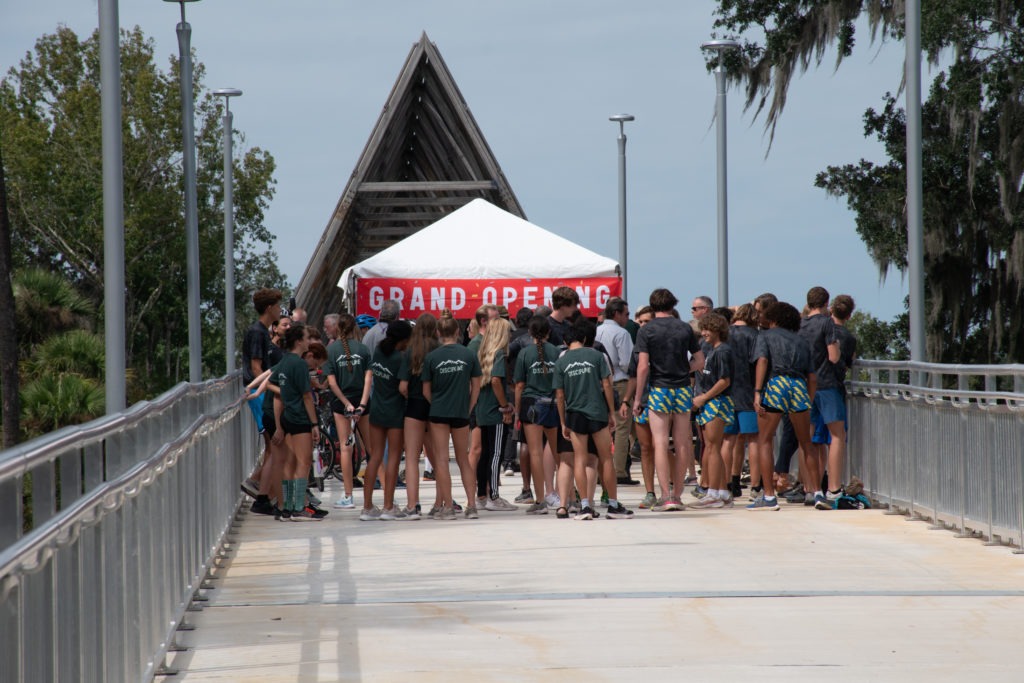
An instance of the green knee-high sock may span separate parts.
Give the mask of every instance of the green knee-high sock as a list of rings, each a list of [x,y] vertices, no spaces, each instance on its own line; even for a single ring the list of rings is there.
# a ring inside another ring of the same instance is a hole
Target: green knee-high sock
[[[280,508],[290,511],[290,512],[294,510],[292,503],[293,495],[293,480],[285,480],[282,482],[283,502]]]
[[[303,477],[295,480],[293,484],[294,488],[294,499],[295,505],[293,509],[302,511],[305,508],[306,498],[307,478]]]

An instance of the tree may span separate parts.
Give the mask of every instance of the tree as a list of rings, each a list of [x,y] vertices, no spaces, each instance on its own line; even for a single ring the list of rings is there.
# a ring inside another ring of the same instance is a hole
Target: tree
[[[4,133],[16,265],[33,264],[63,276],[80,294],[101,308],[103,300],[103,237],[98,32],[83,40],[67,27],[37,39],[34,50],[0,82],[0,128]],[[169,72],[162,72],[154,63],[153,44],[137,27],[121,34],[122,101],[125,218],[127,363],[137,368],[142,386],[128,392],[135,398],[156,393],[187,376],[187,301],[183,295],[186,269],[181,162],[181,133],[177,59],[171,58]],[[210,318],[222,318],[223,280],[221,105],[202,85],[204,67],[196,61],[195,74],[201,293],[205,347],[210,348]],[[252,253],[267,254],[258,273],[236,273],[236,282],[273,286],[285,284],[271,247],[273,239],[262,220],[274,192],[274,160],[269,153],[253,146],[235,161],[235,242],[243,256]],[[223,354],[208,356],[207,376],[224,371]]]
[[[1024,235],[1020,203],[1021,182],[1024,177],[1024,5],[1003,0],[925,0],[922,9],[922,46],[931,64],[950,63],[935,78],[923,108],[924,240],[928,358],[948,362],[1024,362],[1024,335],[1018,333],[1024,323]],[[726,60],[732,78],[746,85],[747,107],[756,105],[755,116],[767,107],[765,125],[772,132],[785,106],[786,91],[794,74],[820,64],[834,46],[837,68],[855,47],[855,21],[866,16],[873,40],[902,39],[904,29],[903,4],[884,0],[720,0],[715,28],[732,33],[759,32],[762,42],[747,41],[742,52]],[[844,198],[856,215],[858,231],[883,277],[891,267],[906,270],[905,172],[905,113],[888,93],[881,113],[869,108],[865,115],[865,134],[882,140],[890,161],[879,166],[869,161],[830,167],[815,179],[831,195]]]
[[[16,320],[14,295],[11,282],[12,270],[12,244],[6,187],[6,178],[4,170],[2,128],[0,128],[0,319],[8,321],[0,330],[0,390],[2,390],[2,409],[0,417],[3,427],[3,448],[9,448],[17,443],[20,435],[20,406],[19,393],[20,379],[18,369],[18,349],[17,340],[18,328]]]

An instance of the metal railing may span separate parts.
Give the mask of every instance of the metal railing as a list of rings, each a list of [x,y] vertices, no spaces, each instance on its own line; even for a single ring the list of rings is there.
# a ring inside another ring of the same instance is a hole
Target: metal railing
[[[0,453],[0,682],[77,681],[147,681],[157,673],[226,533],[239,504],[238,482],[254,463],[257,449],[251,414],[240,404],[243,393],[239,373],[195,385],[181,384],[151,402],[142,402],[123,412],[79,426],[66,428]]]
[[[849,384],[849,441],[848,474],[860,476],[871,496],[895,513],[908,514],[910,519],[929,520],[936,529],[955,528],[961,537],[984,537],[990,545],[1011,543],[1021,547],[1024,536],[1024,365],[947,365],[899,361],[856,361]]]

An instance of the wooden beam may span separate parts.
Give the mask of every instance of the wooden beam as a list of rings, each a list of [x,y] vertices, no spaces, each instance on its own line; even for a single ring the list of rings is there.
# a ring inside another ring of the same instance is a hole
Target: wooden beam
[[[482,181],[429,181],[407,182],[364,182],[360,184],[357,190],[360,194],[365,193],[392,192],[437,192],[493,190],[497,189],[497,183],[491,179]]]
[[[461,207],[478,197],[476,196],[442,196],[438,197],[360,197],[358,209],[407,207],[417,209],[429,207]]]
[[[402,222],[413,221],[433,221],[450,213],[444,209],[402,212],[391,212],[369,213],[360,212],[356,214],[356,221],[360,223]]]

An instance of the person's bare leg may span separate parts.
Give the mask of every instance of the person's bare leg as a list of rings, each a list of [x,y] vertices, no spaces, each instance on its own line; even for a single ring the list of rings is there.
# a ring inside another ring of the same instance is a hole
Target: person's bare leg
[[[650,492],[654,492],[654,453],[651,430],[648,425],[644,425],[636,424],[636,435],[640,445],[641,470],[645,491]]]
[[[572,501],[572,489],[574,473],[575,468],[574,464],[575,457],[573,452],[560,452],[557,455],[559,461],[557,474],[557,488],[560,500],[560,506],[568,508]]]
[[[589,496],[589,479],[587,469],[588,454],[587,449],[587,435],[574,432],[570,432],[570,439],[573,446],[573,471],[576,489],[582,498]]]
[[[372,498],[375,485],[383,458],[387,430],[371,425],[369,430],[370,442],[370,452],[363,481],[364,494],[363,509],[368,510],[373,508]]]
[[[520,443],[518,446],[518,458],[522,482],[522,489],[525,491],[530,489],[532,484],[534,484],[532,474],[532,463],[530,451],[526,444]],[[525,424],[521,427],[525,430]],[[543,494],[534,494],[538,496]]]
[[[352,428],[351,421],[343,415],[334,412],[334,418],[340,446],[339,450],[340,468],[341,466],[344,495],[351,498],[353,491],[353,455],[354,447],[347,444]]]
[[[758,438],[757,456],[759,460],[762,484],[764,488],[764,495],[770,498],[775,497],[774,466],[774,456],[772,444],[776,430],[781,419],[781,413],[766,412],[758,417],[758,425],[759,429]]]
[[[654,468],[657,475],[660,492],[659,498],[666,498],[670,496],[669,484],[676,466],[676,459],[674,455],[670,454],[668,446],[669,433],[672,425],[672,415],[649,410],[649,422],[654,450]]]
[[[419,485],[420,479],[419,458],[423,448],[425,433],[425,422],[407,417],[404,421],[403,430],[403,438],[405,453],[405,474],[407,502],[406,507],[412,510],[419,502]]]
[[[452,430],[453,443],[455,444],[455,458],[460,471],[460,475],[467,498],[466,508],[476,507],[476,464],[473,460],[470,443],[471,439],[468,428],[463,428],[458,430]],[[463,444],[464,448],[460,448],[456,438],[456,432],[465,432]]]
[[[725,424],[721,419],[716,418],[704,425],[703,469],[707,471],[708,489],[725,490],[727,482],[727,475],[722,452]]]
[[[831,440],[828,453],[828,470],[829,478],[828,487],[830,491],[837,491],[842,487],[842,483],[845,465],[846,451],[846,430],[843,422],[837,421],[828,424]]]
[[[553,492],[557,493],[559,491],[557,477],[557,473],[559,469],[559,462],[557,456],[552,448],[552,444],[557,444],[557,428],[551,428],[544,431],[550,436],[544,446],[543,455],[543,467],[545,488],[548,493]]]
[[[543,426],[532,424],[525,424],[523,428],[527,443],[528,458],[522,460],[521,464],[524,473],[528,470],[522,464],[528,461],[530,464],[528,469],[531,476],[534,489],[534,497],[536,502],[543,502],[545,493],[544,476],[544,464],[543,459],[544,455]],[[524,478],[524,488],[529,487],[529,481]]]
[[[615,462],[612,453],[612,436],[608,430],[602,429],[592,435],[598,452],[598,460],[601,473],[602,485],[610,500],[617,500],[617,483]]]
[[[804,411],[797,413],[790,413],[789,415],[802,452],[814,454],[818,447],[811,443],[810,418],[810,411]],[[818,458],[813,455],[804,458],[801,463],[801,467],[807,464],[808,470],[804,478],[805,486],[805,491],[812,492],[820,491],[821,481],[821,473],[818,466]],[[812,484],[809,488],[808,483]]]
[[[681,497],[685,484],[686,473],[694,466],[694,458],[692,438],[692,429],[689,412],[684,413],[676,413],[672,415],[673,442],[675,446],[677,464],[673,479],[673,495],[677,500]]]
[[[384,483],[384,510],[392,509],[394,505],[395,491],[402,459],[403,445],[403,428],[388,428],[386,437],[388,446],[388,461],[385,468]]]
[[[433,447],[434,458],[433,463],[438,506],[452,506],[452,481],[449,466],[448,449],[451,433],[448,425],[436,423],[430,423],[429,429]]]

